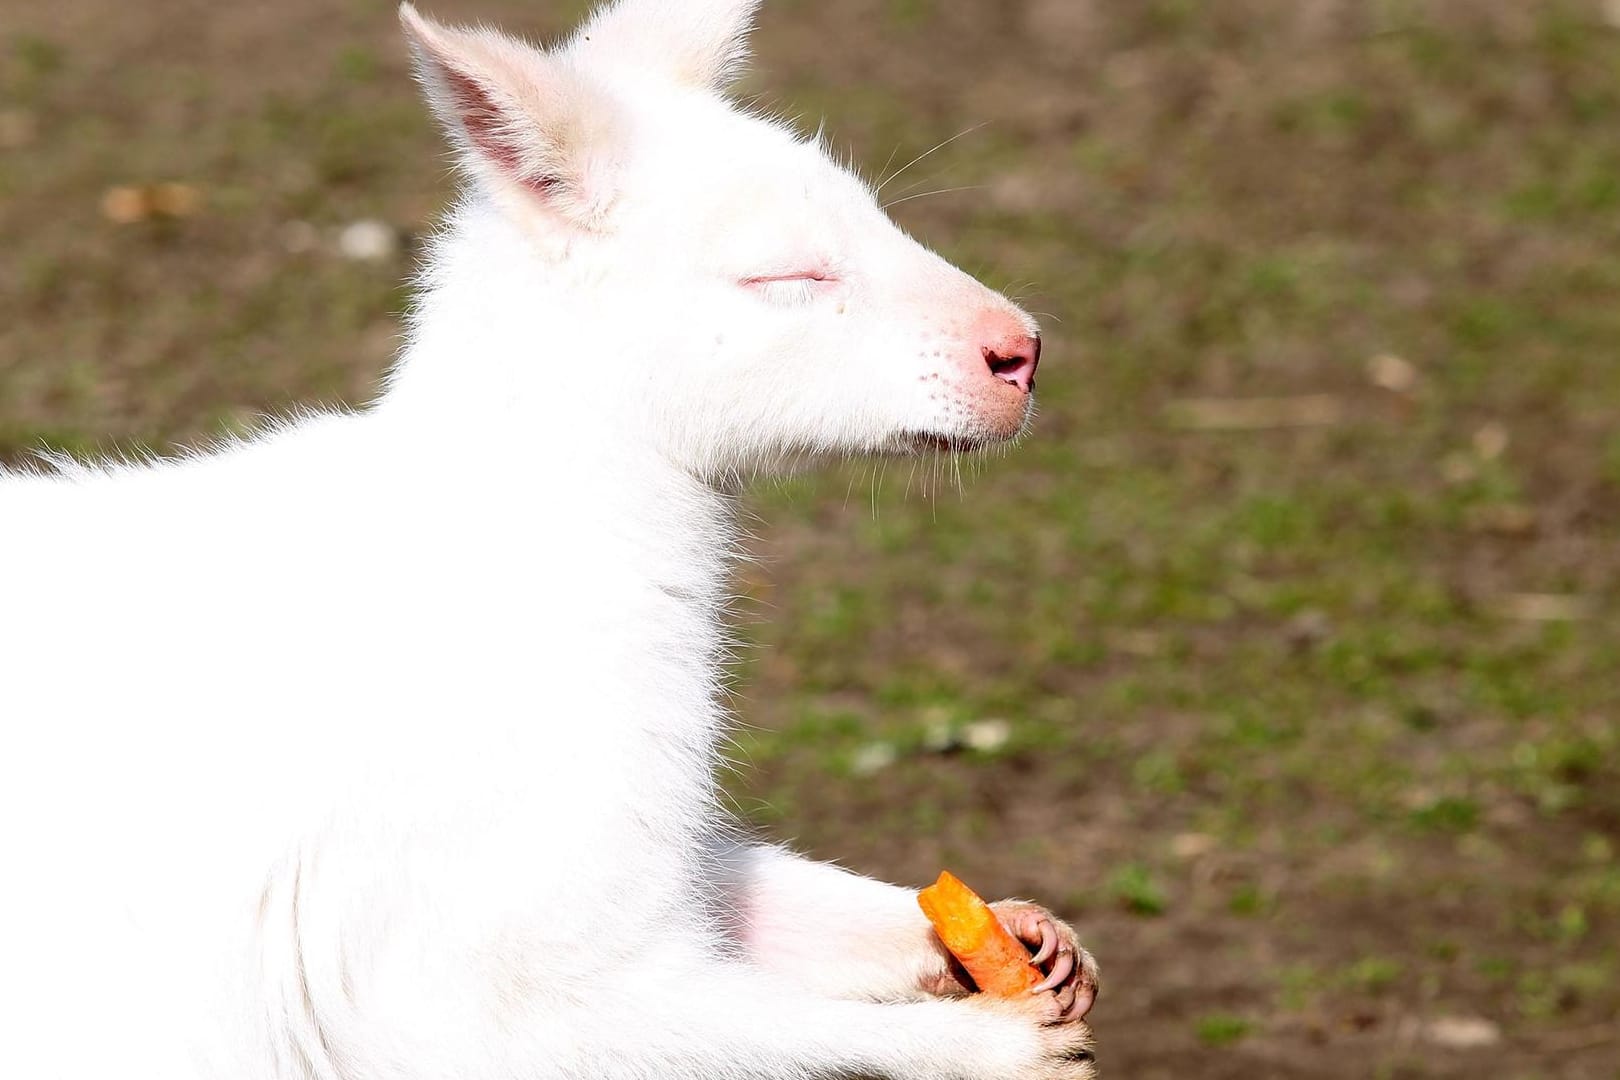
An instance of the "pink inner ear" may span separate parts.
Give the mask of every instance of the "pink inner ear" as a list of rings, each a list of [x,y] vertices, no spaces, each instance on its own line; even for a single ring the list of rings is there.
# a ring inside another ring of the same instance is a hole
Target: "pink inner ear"
[[[446,65],[443,75],[454,98],[458,118],[470,141],[485,155],[508,174],[540,192],[548,191],[559,182],[556,176],[531,176],[524,173],[522,152],[516,143],[512,123],[495,100],[476,79]]]

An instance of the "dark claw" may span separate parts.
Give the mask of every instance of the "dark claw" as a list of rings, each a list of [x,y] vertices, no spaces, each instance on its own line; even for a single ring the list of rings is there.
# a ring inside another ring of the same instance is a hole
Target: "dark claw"
[[[1051,970],[1044,981],[1032,989],[1031,993],[1036,993],[1050,991],[1063,984],[1074,970],[1075,966],[1075,960],[1073,952],[1061,951],[1054,962]]]
[[[1043,919],[1039,922],[1041,937],[1041,944],[1038,950],[1031,960],[1031,964],[1040,965],[1052,956],[1058,946],[1058,936],[1050,921]]]

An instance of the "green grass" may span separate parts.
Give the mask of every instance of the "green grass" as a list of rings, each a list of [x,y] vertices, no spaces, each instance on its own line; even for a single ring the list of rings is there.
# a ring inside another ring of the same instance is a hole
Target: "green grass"
[[[1224,1014],[1212,1014],[1199,1019],[1196,1025],[1197,1038],[1203,1043],[1214,1048],[1227,1047],[1242,1040],[1250,1034],[1253,1029],[1253,1023],[1245,1018]]]

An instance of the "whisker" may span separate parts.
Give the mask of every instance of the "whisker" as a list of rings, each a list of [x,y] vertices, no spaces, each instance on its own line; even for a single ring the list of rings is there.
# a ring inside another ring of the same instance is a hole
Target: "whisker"
[[[897,155],[901,144],[897,142],[883,165],[877,172],[880,176],[885,174]],[[881,184],[874,188],[874,195],[881,191]]]
[[[944,487],[944,479],[950,452],[947,444],[936,446],[934,453],[934,467],[935,475],[933,496],[931,512],[933,519],[937,522],[938,507]]]
[[[983,185],[970,185],[968,186],[954,187],[923,192],[896,199],[888,203],[883,204],[882,209],[886,210],[892,207],[917,199],[938,195],[983,189]]]
[[[929,186],[947,175],[952,170],[948,169],[942,169],[929,174],[921,175],[905,185],[894,193],[895,197],[903,196]]]
[[[917,157],[880,182],[876,189],[876,193],[880,193],[885,186],[914,166],[946,146],[984,127],[986,123],[979,123],[941,142]]]

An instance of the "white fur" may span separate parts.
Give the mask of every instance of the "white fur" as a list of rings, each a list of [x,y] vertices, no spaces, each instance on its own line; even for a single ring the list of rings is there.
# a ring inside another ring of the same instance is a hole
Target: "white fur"
[[[1027,316],[898,233],[859,182],[781,125],[739,112],[718,95],[741,61],[752,0],[623,0],[553,54],[403,14],[436,106],[460,144],[472,184],[434,244],[407,345],[383,397],[364,412],[310,414],[201,455],[0,476],[0,867],[0,1076],[66,1080],[228,1078],[648,1078],[1081,1076],[1056,1058],[1078,1037],[1023,1007],[925,999],[918,986],[944,966],[908,893],[736,837],[714,790],[735,478],[808,452],[906,451],[919,437],[969,446],[1014,434],[1029,406],[981,369],[985,338],[1034,332]],[[811,270],[831,280],[759,281]]]

